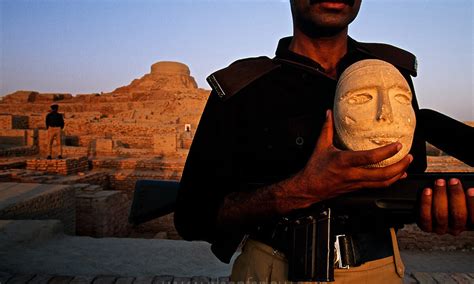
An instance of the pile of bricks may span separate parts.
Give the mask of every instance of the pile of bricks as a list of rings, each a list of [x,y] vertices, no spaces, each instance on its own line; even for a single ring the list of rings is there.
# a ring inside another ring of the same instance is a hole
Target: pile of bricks
[[[39,159],[31,160],[27,160],[27,169],[30,170],[40,171],[53,174],[57,174],[66,175],[87,171],[88,169],[88,161],[87,157],[81,157],[77,158],[71,158],[56,160]]]

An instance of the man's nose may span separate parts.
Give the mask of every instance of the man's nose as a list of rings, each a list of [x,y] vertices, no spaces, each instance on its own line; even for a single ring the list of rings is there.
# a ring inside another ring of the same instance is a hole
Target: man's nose
[[[383,90],[379,90],[379,97],[378,104],[377,113],[376,117],[377,121],[381,121],[391,123],[393,122],[393,114],[392,109],[387,91]]]

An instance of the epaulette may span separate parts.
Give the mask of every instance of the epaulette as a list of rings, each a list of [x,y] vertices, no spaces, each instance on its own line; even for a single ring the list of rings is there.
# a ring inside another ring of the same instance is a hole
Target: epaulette
[[[219,70],[208,76],[206,80],[221,99],[226,100],[233,96],[259,78],[273,70],[277,69],[280,65],[275,62],[271,59],[262,55],[261,57],[242,59],[235,62],[223,69]]]
[[[379,43],[369,43],[355,42],[356,48],[360,51],[373,56],[378,59],[383,60],[397,67],[405,70],[409,72],[409,74],[416,78],[417,74],[417,60],[415,55],[407,51],[391,45]]]

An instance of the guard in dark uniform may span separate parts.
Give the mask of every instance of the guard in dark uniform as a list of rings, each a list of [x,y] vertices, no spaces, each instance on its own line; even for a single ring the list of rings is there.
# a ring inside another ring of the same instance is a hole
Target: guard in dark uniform
[[[62,130],[64,127],[64,121],[63,114],[59,113],[58,112],[59,107],[56,103],[51,106],[51,112],[46,115],[45,124],[48,131],[48,154],[47,158],[48,160],[52,158],[52,146],[55,140],[58,148],[58,159],[62,159]]]
[[[349,156],[357,154],[337,150],[330,141],[322,141],[328,137],[331,114],[327,109],[332,109],[338,76],[352,63],[365,59],[381,59],[397,67],[409,83],[413,96],[412,104],[416,114],[418,107],[411,78],[416,75],[416,58],[411,53],[389,45],[370,43],[361,43],[347,37],[347,22],[345,27],[344,52],[338,61],[336,69],[331,72],[309,57],[293,51],[296,37],[302,37],[295,29],[295,37],[281,38],[274,58],[259,57],[241,60],[209,76],[208,81],[213,88],[203,114],[188,157],[181,181],[175,217],[175,226],[185,240],[204,240],[211,243],[214,254],[222,261],[228,263],[241,242],[246,240],[243,252],[235,262],[231,280],[240,281],[284,281],[288,279],[284,245],[275,239],[275,226],[282,217],[293,210],[310,206],[304,202],[314,203],[329,197],[300,191],[293,195],[293,190],[308,187],[308,179],[299,179],[310,169],[316,175],[335,165],[335,169],[342,168]],[[337,231],[351,236],[354,249],[358,255],[357,262],[348,270],[336,270],[335,281],[360,281],[368,276],[379,283],[401,282],[404,270],[399,254],[393,229],[382,223],[374,224],[374,216],[366,216],[362,212],[350,217],[342,224],[337,225]],[[426,167],[426,155],[424,142],[416,132],[410,155],[401,161],[379,171],[387,171],[374,187],[386,186],[402,177],[405,172],[423,172]],[[329,2],[292,0],[293,18],[300,16],[318,5],[318,9],[329,9],[331,13],[352,13],[354,19],[361,1],[347,1]],[[397,144],[384,147],[371,157],[383,160],[397,152]],[[340,156],[336,162],[330,160],[332,156],[321,150],[324,143],[334,156]],[[314,163],[315,159],[329,157],[322,164]],[[365,159],[358,154],[351,160]]]

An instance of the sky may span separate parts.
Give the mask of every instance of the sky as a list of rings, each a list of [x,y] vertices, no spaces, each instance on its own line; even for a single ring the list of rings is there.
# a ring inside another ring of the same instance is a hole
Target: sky
[[[205,80],[206,76],[240,58],[264,55],[272,57],[279,39],[292,34],[292,27],[289,1],[284,0],[10,0],[0,0],[0,96],[19,90],[33,90],[41,92],[86,93],[109,92],[120,86],[125,85],[149,72],[152,64],[159,61],[177,61],[187,63],[200,88],[210,89]],[[361,10],[356,20],[350,25],[349,34],[359,41],[388,43],[405,49],[415,54],[418,60],[418,76],[414,80],[418,100],[421,108],[433,108],[459,120],[474,120],[473,37],[474,31],[473,0],[363,0]]]

